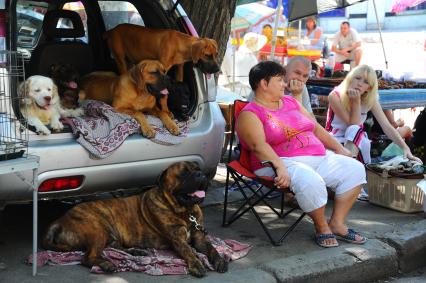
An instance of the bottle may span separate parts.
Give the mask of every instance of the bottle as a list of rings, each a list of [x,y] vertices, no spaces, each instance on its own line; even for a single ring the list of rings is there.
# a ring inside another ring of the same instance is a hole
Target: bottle
[[[327,77],[331,77],[334,71],[335,63],[335,54],[334,52],[330,52],[329,57],[327,60],[325,68],[325,72],[324,76]]]

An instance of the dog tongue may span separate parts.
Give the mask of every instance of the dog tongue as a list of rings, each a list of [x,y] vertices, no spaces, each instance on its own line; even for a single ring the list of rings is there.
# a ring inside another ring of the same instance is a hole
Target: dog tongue
[[[164,89],[159,92],[164,95],[168,95],[169,93],[167,88]]]
[[[211,78],[211,74],[206,74],[208,80],[209,79]]]
[[[190,196],[194,196],[200,198],[204,198],[205,196],[205,191],[203,191],[199,190],[201,191],[195,191],[194,193],[190,194]]]
[[[77,83],[73,81],[72,81],[68,83],[68,87],[72,89],[76,89],[77,87]]]

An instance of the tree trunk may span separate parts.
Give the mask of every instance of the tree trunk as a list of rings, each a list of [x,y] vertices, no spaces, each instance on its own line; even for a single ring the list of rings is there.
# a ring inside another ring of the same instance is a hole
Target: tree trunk
[[[183,7],[198,33],[200,37],[205,37],[214,39],[217,41],[219,49],[218,60],[220,65],[226,50],[227,42],[229,38],[231,25],[231,20],[234,15],[236,6],[237,0],[204,0],[202,1],[186,0],[181,1]]]

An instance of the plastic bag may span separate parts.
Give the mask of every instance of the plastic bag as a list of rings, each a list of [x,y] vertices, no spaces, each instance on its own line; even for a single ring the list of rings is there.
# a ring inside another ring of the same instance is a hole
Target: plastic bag
[[[384,149],[381,155],[381,157],[385,157],[398,156],[405,154],[404,153],[401,147],[400,147],[396,144],[393,142],[392,142]]]

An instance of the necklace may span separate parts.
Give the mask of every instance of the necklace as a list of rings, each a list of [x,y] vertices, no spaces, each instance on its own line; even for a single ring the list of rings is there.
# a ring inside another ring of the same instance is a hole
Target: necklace
[[[266,102],[260,99],[255,96],[254,99],[255,101],[264,106],[271,109],[279,109],[280,105],[280,100],[268,102]],[[271,108],[270,103],[274,103],[275,101],[276,105],[275,107],[275,105],[272,107]]]

